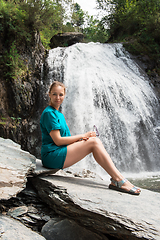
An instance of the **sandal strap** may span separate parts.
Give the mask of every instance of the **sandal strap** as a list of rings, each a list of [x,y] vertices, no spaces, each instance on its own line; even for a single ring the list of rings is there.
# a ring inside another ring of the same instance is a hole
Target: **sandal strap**
[[[123,184],[128,180],[125,178],[123,180],[119,181],[119,182],[111,178],[111,180],[110,178],[111,182],[115,184],[115,186],[121,188]],[[132,189],[131,188],[131,190],[132,190]],[[134,191],[134,190],[133,189],[133,191]]]
[[[135,186],[129,191],[135,193],[139,188]]]

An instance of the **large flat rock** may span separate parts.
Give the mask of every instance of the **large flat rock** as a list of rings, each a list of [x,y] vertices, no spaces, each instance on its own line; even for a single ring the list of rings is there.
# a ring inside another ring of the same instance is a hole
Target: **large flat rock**
[[[33,178],[32,182],[37,189],[42,199],[50,205],[58,214],[72,218],[82,225],[87,226],[94,231],[97,231],[106,234],[112,235],[121,239],[160,239],[160,216],[159,212],[160,208],[160,193],[153,192],[142,189],[140,196],[135,196],[118,192],[108,189],[108,183],[99,179],[94,181],[94,179],[87,179],[76,177],[71,177],[58,171],[55,175]]]
[[[27,175],[33,171],[35,169],[36,165],[36,158],[28,152],[21,150],[20,145],[16,144],[12,140],[0,138],[0,200],[3,199],[8,199],[14,196],[25,188],[27,179]]]
[[[29,153],[22,150],[19,145],[8,139],[0,138],[0,199],[8,199],[16,195],[25,188],[27,177],[29,175],[33,184],[37,189],[39,194],[44,202],[45,202],[58,214],[67,218],[72,219],[82,226],[89,229],[94,232],[101,233],[104,235],[109,235],[121,239],[128,239],[132,240],[137,239],[153,239],[160,240],[160,217],[159,213],[160,205],[160,193],[153,192],[143,189],[140,196],[135,196],[118,192],[108,189],[109,182],[103,181],[100,177],[93,173],[86,170],[81,173],[74,173],[69,169],[65,171],[61,170],[46,169],[42,165],[41,161],[37,159]],[[5,225],[3,215],[0,219],[1,226]]]

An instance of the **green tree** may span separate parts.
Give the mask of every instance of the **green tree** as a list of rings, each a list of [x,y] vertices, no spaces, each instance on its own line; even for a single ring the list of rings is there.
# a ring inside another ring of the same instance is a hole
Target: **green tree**
[[[83,11],[78,3],[75,3],[73,9],[72,17],[72,21],[71,22],[73,27],[78,27],[79,30],[81,28],[82,30],[82,26],[84,23],[84,18],[85,14],[84,11]]]
[[[107,22],[108,26],[109,24],[110,32],[112,38],[116,38],[120,37],[127,35],[132,35],[136,33],[136,34],[148,29],[149,30],[151,23],[152,25],[152,29],[154,26],[156,30],[157,29],[159,20],[160,4],[160,0],[97,0],[98,6],[107,12],[107,15],[103,18],[103,22]],[[108,12],[109,8],[110,10],[108,14]]]
[[[3,73],[4,77],[8,79],[9,76],[14,78],[23,71],[18,71],[17,69],[22,67],[22,62],[19,56],[21,50],[27,46],[32,46],[34,43],[34,37],[36,32],[40,32],[42,37],[43,42],[47,47],[49,43],[49,39],[56,33],[60,32],[63,28],[63,24],[65,16],[65,11],[63,6],[64,2],[69,2],[72,0],[9,0],[11,1],[0,0],[0,46],[3,46],[2,51],[2,55],[0,59],[0,63],[4,70]]]
[[[131,39],[133,43],[126,45],[132,53],[141,54],[148,54],[156,63],[156,64],[160,65],[160,5],[160,0],[97,0],[98,6],[106,12],[106,16],[102,20],[103,24],[108,24],[109,27],[110,41],[123,41],[127,40],[127,41]],[[108,11],[109,7],[110,9],[109,14]]]
[[[25,1],[20,1],[19,4],[22,10],[26,12],[27,18],[27,20],[26,24],[35,30],[41,31],[44,27],[46,28],[54,23],[55,24],[63,24],[64,10],[62,6],[59,2],[60,1],[44,0],[27,0],[27,2]]]
[[[85,38],[86,41],[100,42],[102,43],[106,42],[106,41],[108,38],[108,33],[107,28],[106,30],[103,24],[100,20],[92,18],[94,17],[92,16],[87,15],[86,23],[86,27],[84,27],[83,31]]]

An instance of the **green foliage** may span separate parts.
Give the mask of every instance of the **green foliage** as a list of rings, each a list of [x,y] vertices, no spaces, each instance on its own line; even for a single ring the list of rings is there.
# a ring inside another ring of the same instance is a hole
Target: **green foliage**
[[[103,24],[102,22],[98,20],[93,18],[93,16],[88,16],[87,19],[87,27],[84,28],[83,31],[85,38],[86,41],[100,42],[102,43],[106,42],[106,41],[108,38],[108,33],[106,29],[105,29]]]
[[[66,32],[74,32],[75,30],[75,29],[72,24],[73,23],[67,22],[63,27],[63,31]]]
[[[74,6],[72,16],[72,20],[71,22],[73,27],[76,27],[81,28],[84,23],[84,18],[85,14],[84,11],[83,11],[78,3],[75,3]]]
[[[12,119],[14,124],[20,124],[22,119],[19,117],[15,118],[17,117],[11,117],[11,119]]]
[[[3,46],[2,51],[3,55],[0,59],[0,65],[3,66],[3,76],[5,79],[21,77],[27,69],[24,63],[20,58],[20,52],[27,46],[31,47],[34,43],[34,38],[35,32],[40,32],[44,46],[48,48],[50,38],[55,34],[62,31],[63,27],[63,23],[65,16],[64,6],[63,8],[61,3],[68,2],[68,3],[72,0],[9,0],[11,1],[0,0],[0,45]]]
[[[5,0],[0,0],[0,33],[1,39],[5,38],[5,40],[4,44],[7,45],[10,41],[15,40],[24,39],[30,40],[31,38],[30,32],[28,32],[28,29],[26,23],[26,16],[25,12],[21,9],[20,10],[20,6],[11,1],[9,2],[3,1]]]
[[[48,16],[43,23],[45,22],[45,26],[39,27],[42,44],[48,49],[49,48],[50,40],[53,36],[64,31],[65,30],[65,26],[63,22],[64,22],[65,17],[65,13],[64,9],[60,3],[53,4],[53,1],[51,1],[52,8],[51,7],[50,6],[50,10],[48,13]],[[52,13],[50,15],[49,12]],[[54,9],[53,7],[54,5]],[[51,12],[51,8],[52,10]]]
[[[17,0],[17,1],[21,8],[25,13],[27,17],[26,22],[27,26],[31,26],[33,30],[35,30],[42,31],[44,27],[46,28],[51,26],[53,24],[62,24],[64,14],[64,10],[59,2],[60,1],[44,0],[37,0],[39,1],[33,0],[21,1]]]
[[[7,118],[2,117],[1,115],[0,118],[0,125],[6,125],[7,121]]]
[[[98,5],[99,3],[99,8],[101,8],[107,12],[106,16],[102,20],[103,23],[108,25],[110,37],[110,41],[125,41],[132,40],[128,48],[132,53],[139,54],[145,54],[149,55],[151,59],[160,64],[160,21],[160,0],[101,0],[97,0]],[[110,12],[108,13],[107,8],[110,8]]]
[[[8,51],[6,50],[4,55],[3,56],[4,67],[3,68],[3,72],[6,79],[7,80],[9,80],[11,78],[15,79],[23,75],[26,71],[26,67],[24,63],[21,59],[19,54],[18,53],[17,47],[15,43],[16,42],[12,42],[10,49]]]
[[[11,1],[0,0],[0,36],[6,40],[8,45],[9,40],[18,42],[20,44],[21,41],[24,41],[28,43],[32,43],[34,32],[39,31],[37,32],[42,32],[43,39],[47,38],[53,34],[62,31],[64,18],[65,18],[65,14],[64,7],[62,7],[62,3],[66,0],[59,1],[61,0],[26,0],[28,1],[22,0],[9,0]],[[47,36],[47,31],[49,32]],[[70,2],[70,0],[67,1]]]
[[[91,41],[96,42],[106,42],[106,41],[108,38],[108,33],[103,24],[100,20],[93,18],[93,16],[89,16],[88,13],[88,12],[83,11],[78,3],[75,3],[73,7],[73,11],[72,15],[71,22],[67,22],[66,26],[64,28],[63,27],[64,31],[78,31],[83,33],[84,35],[84,41],[87,42]]]
[[[0,122],[0,125],[6,125],[6,122]]]

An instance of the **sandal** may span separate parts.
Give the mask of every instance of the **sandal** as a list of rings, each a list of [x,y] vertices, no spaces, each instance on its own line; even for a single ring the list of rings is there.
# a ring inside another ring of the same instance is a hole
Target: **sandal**
[[[140,193],[141,192],[136,192],[139,188],[134,186],[130,191],[126,190],[122,188],[121,189],[122,185],[128,180],[126,178],[120,181],[119,182],[114,180],[112,178],[110,179],[111,181],[114,185],[110,184],[109,186],[109,190],[110,189],[126,193],[134,195],[139,195]]]

